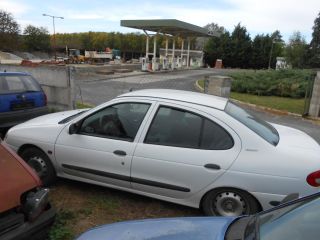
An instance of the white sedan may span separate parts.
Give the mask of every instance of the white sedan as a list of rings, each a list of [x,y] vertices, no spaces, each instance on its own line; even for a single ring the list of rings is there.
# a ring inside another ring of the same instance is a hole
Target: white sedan
[[[90,110],[77,110],[55,113],[33,119],[10,129],[4,141],[16,151],[35,169],[46,185],[52,183],[57,176],[123,190],[196,208],[201,207],[207,215],[235,216],[245,214],[249,214],[275,206],[289,193],[299,193],[301,197],[319,191],[320,181],[320,145],[306,134],[298,130],[283,126],[268,123],[251,115],[227,99],[204,94],[182,91],[160,90],[144,90],[127,93]]]

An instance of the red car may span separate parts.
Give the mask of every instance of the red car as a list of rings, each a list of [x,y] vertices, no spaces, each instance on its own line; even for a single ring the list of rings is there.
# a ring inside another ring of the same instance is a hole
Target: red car
[[[3,240],[38,239],[44,239],[46,236],[50,227],[54,221],[55,215],[55,211],[50,205],[48,199],[49,190],[45,188],[41,188],[42,183],[37,175],[24,161],[5,145],[5,143],[0,142],[0,239]]]

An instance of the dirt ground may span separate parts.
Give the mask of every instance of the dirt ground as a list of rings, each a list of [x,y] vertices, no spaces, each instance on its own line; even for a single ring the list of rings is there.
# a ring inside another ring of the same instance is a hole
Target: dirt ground
[[[90,228],[100,225],[110,223],[127,220],[133,220],[151,218],[187,216],[199,216],[203,215],[200,210],[165,202],[142,196],[112,189],[84,183],[63,179],[59,179],[57,183],[51,187],[51,192],[50,199],[53,206],[57,209],[58,213],[56,222],[51,231],[50,238],[55,240],[62,239],[71,239]]]

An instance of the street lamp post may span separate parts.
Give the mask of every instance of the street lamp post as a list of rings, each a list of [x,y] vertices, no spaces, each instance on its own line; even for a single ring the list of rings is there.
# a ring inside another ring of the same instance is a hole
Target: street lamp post
[[[51,17],[53,22],[53,46],[54,50],[55,62],[57,58],[56,53],[56,44],[55,29],[55,18],[65,19],[62,17],[56,16],[45,14],[41,14],[44,16]]]

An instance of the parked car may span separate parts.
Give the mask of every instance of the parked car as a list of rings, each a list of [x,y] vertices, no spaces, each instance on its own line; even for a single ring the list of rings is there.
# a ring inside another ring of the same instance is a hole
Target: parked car
[[[119,189],[192,207],[201,208],[209,215],[235,216],[254,213],[277,205],[284,197],[292,192],[297,192],[302,196],[319,191],[320,179],[320,145],[306,134],[298,130],[280,125],[268,123],[251,115],[227,99],[204,94],[173,90],[141,90],[122,95],[108,102],[89,110],[76,110],[51,114],[34,119],[10,129],[5,140],[28,163],[36,170],[46,185],[52,183],[57,176]]]
[[[35,172],[15,153],[3,143],[0,143],[0,216],[0,239],[3,240],[38,239],[45,239],[50,226],[53,222],[55,217],[55,211],[50,205],[48,199],[48,194],[49,190],[45,188],[41,188],[41,181]]]
[[[6,129],[15,125],[23,122],[32,118],[48,113],[47,103],[47,99],[45,94],[41,87],[37,82],[31,75],[27,73],[17,72],[0,72],[0,133],[5,131]]]
[[[196,240],[206,240],[210,239],[219,240],[251,239],[270,240],[288,240],[319,239],[320,231],[319,227],[320,217],[320,193],[293,201],[263,212],[251,216],[233,217],[200,217],[156,219],[123,222],[106,225],[94,228],[80,235],[76,240],[121,240],[138,239],[151,240],[155,239],[160,240],[185,240],[189,239]]]

